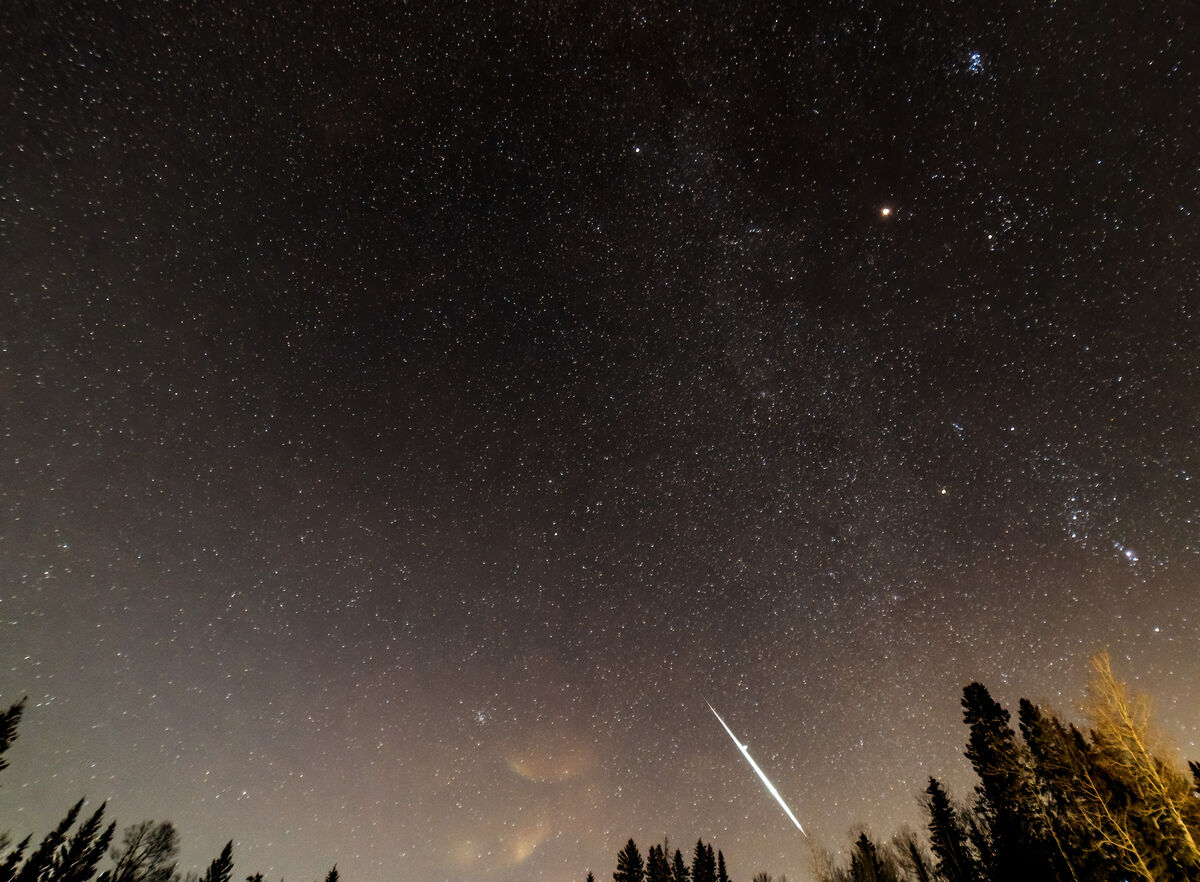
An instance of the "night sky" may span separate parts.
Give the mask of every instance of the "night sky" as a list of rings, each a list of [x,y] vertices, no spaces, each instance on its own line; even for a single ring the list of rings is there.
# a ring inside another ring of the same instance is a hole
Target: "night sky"
[[[0,23],[0,703],[30,696],[25,720],[0,782],[0,829],[41,837],[79,796],[108,801],[121,827],[149,817],[176,823],[189,869],[235,838],[235,874],[310,882],[336,862],[346,882],[607,879],[624,841],[714,842],[738,882],[761,870],[806,880],[808,847],[707,710],[711,700],[819,842],[836,849],[858,823],[883,836],[922,819],[916,795],[934,773],[968,796],[960,689],[976,678],[1011,708],[1024,695],[1076,717],[1090,653],[1109,646],[1119,675],[1156,697],[1156,720],[1184,757],[1200,759],[1200,49],[1193,2],[473,3],[132,3],[8,0]]]

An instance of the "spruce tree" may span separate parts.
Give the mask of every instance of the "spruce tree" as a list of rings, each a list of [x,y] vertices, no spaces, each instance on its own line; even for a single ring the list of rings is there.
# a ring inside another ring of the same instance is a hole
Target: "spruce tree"
[[[932,776],[926,792],[930,798],[927,805],[930,816],[929,826],[931,847],[937,859],[937,873],[947,882],[984,882],[978,862],[969,845],[967,834],[940,782]]]
[[[0,865],[0,882],[13,882],[20,866],[24,853],[30,842],[30,836],[27,836],[8,853]]]
[[[109,824],[107,828],[100,830],[106,804],[102,804],[92,816],[81,825],[75,835],[60,848],[49,875],[56,882],[88,882],[95,873],[98,864],[105,854],[115,830],[115,822]]]
[[[968,807],[959,809],[958,815],[967,835],[967,839],[975,853],[978,865],[982,876],[990,882],[995,882],[995,858],[989,833],[985,826],[981,822],[979,814]]]
[[[8,767],[8,762],[3,758],[3,754],[7,751],[17,736],[18,726],[24,709],[25,699],[23,699],[9,707],[7,711],[0,713],[0,772]]]
[[[595,882],[593,873],[589,870],[587,873],[585,882]]]
[[[731,882],[727,873],[724,856],[722,852],[718,849],[717,856],[717,861],[716,882]]]
[[[211,862],[202,878],[202,882],[230,882],[233,870],[232,851],[232,839],[224,847],[218,857]]]
[[[689,882],[690,878],[690,874],[680,849],[676,849],[673,857],[672,866],[672,882]]]
[[[613,875],[614,882],[643,882],[645,873],[644,861],[632,837],[618,855],[617,871]]]
[[[692,882],[716,882],[716,872],[715,859],[711,847],[707,845],[699,838],[694,848],[691,872]]]
[[[661,845],[654,845],[649,849],[646,860],[646,882],[671,882],[671,869]]]
[[[904,842],[905,857],[917,882],[931,882],[931,872],[916,836],[911,834]]]
[[[55,829],[44,838],[35,851],[31,854],[15,877],[16,882],[39,882],[49,871],[61,847],[66,839],[66,834],[74,823],[85,800],[81,799],[68,811],[68,813]]]
[[[1082,794],[1081,782],[1092,775],[1083,768],[1087,754],[1084,739],[1073,726],[1068,729],[1055,715],[1046,713],[1027,699],[1020,699],[1018,716],[1020,732],[1032,759],[1034,775],[1047,828],[1055,847],[1060,878],[1067,882],[1113,878],[1113,867],[1104,861],[1101,845],[1087,823],[1080,805]]]
[[[25,700],[24,698],[0,715],[0,771],[5,769],[9,766],[3,756],[17,736],[19,722],[23,711]],[[20,870],[25,853],[32,837],[27,836],[15,846],[8,850],[0,864],[0,882],[13,882]],[[11,841],[6,834],[0,834],[0,850],[6,849]]]
[[[339,882],[340,875],[335,864],[328,872],[325,878],[325,882]]]
[[[966,754],[980,780],[976,789],[980,816],[985,827],[993,859],[994,882],[1053,882],[1054,876],[1049,834],[1045,827],[1039,798],[1027,754],[1009,725],[1010,713],[993,699],[982,684],[975,682],[965,687],[962,702],[964,720],[971,729]]]
[[[850,873],[852,882],[898,882],[896,874],[890,864],[881,858],[875,845],[865,832],[860,834],[852,849]]]

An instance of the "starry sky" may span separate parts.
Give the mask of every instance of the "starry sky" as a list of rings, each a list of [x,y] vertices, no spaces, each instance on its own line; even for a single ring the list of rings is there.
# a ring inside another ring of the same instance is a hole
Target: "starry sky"
[[[1075,716],[1090,653],[1109,646],[1119,674],[1156,698],[1157,722],[1183,755],[1200,759],[1200,167],[1200,52],[1192,3],[635,2],[409,3],[13,1],[0,18],[0,702],[30,696],[25,721],[0,782],[0,828],[42,836],[81,794],[127,823],[171,819],[181,831],[184,868],[207,863],[232,836],[237,872],[307,882],[335,863],[349,882],[605,879],[624,841],[714,842],[739,882],[761,869],[805,880],[808,848],[705,707],[711,700],[819,842],[837,848],[858,823],[881,835],[922,820],[916,796],[932,772],[966,796],[960,689],[978,678],[1011,708],[1024,695]]]

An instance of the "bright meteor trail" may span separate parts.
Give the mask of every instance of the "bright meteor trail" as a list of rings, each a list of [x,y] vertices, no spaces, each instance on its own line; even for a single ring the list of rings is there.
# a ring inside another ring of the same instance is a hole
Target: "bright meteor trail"
[[[803,827],[777,790],[764,773],[755,762],[751,756],[746,745],[740,743],[732,731],[709,702],[705,702],[734,742],[761,780],[802,834],[808,836]]]

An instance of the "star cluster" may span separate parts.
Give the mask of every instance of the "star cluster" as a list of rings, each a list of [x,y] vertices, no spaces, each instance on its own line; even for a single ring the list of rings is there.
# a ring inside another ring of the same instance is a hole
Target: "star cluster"
[[[711,718],[711,700],[816,837],[835,848],[858,822],[882,834],[921,821],[915,795],[933,773],[967,794],[958,693],[975,678],[1012,706],[1021,694],[1072,711],[1091,651],[1107,646],[1136,687],[1156,694],[1163,731],[1197,759],[1200,496],[1200,257],[1197,74],[1187,3],[964,7],[895,3],[329,5],[180,3],[151,7],[83,1],[0,12],[0,114],[3,443],[0,476],[0,700],[31,699],[0,793],[3,825],[40,836],[83,793],[128,824],[150,816],[179,826],[186,865],[206,863],[232,835],[238,872],[313,879],[335,861],[346,880],[582,879],[589,867],[603,879],[625,840],[714,841],[742,881],[760,869],[804,879],[808,850]]]

